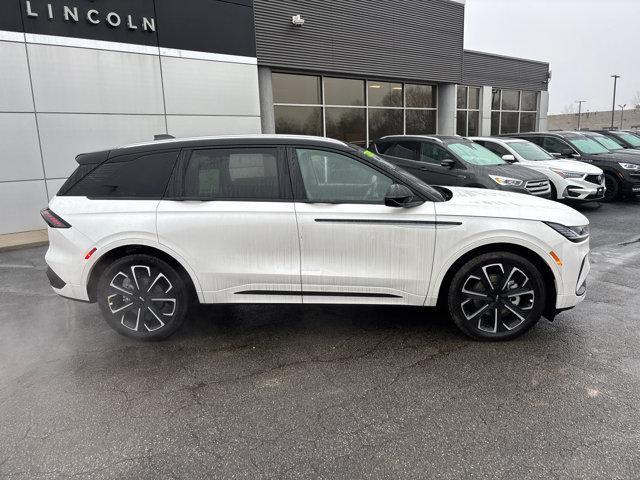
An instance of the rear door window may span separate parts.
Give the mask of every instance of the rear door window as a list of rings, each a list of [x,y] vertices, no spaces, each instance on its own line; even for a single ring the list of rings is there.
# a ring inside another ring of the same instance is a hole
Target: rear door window
[[[418,158],[417,152],[418,148],[418,142],[406,141],[397,141],[392,147],[387,150],[385,154],[391,156],[398,158],[410,160],[417,160]]]
[[[163,195],[176,162],[179,150],[171,151],[124,155],[112,158],[99,165],[68,189],[65,195],[70,196],[84,196],[92,198],[126,199],[130,198],[151,199],[160,199]]]
[[[570,149],[569,145],[563,141],[554,137],[544,137],[542,147],[549,152],[554,153],[562,153],[568,149]]]
[[[204,200],[277,200],[290,197],[287,187],[288,178],[283,165],[278,159],[278,150],[274,148],[218,148],[203,150],[194,150],[189,159],[184,178],[183,197]]]

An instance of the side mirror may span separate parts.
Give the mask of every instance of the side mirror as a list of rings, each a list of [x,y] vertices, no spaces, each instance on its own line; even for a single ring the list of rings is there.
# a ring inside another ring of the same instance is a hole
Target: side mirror
[[[516,163],[517,161],[514,155],[510,154],[506,154],[502,156],[502,158],[503,160],[509,163]]]
[[[398,184],[392,184],[387,193],[384,200],[386,206],[391,207],[400,207],[407,208],[417,206],[423,203],[421,200],[413,201],[414,197],[414,193],[409,188],[404,185]]]
[[[562,157],[571,157],[573,156],[575,152],[571,149],[567,148],[568,149],[562,149],[560,153]]]
[[[454,160],[450,159],[447,158],[447,159],[442,160],[440,165],[443,167],[451,169],[454,168],[455,164],[456,164]]]

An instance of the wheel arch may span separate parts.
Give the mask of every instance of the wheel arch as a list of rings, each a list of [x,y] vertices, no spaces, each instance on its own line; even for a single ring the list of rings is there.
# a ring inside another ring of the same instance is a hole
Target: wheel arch
[[[556,278],[551,268],[539,254],[539,253],[522,245],[506,243],[492,243],[480,246],[466,252],[453,262],[444,276],[438,288],[437,303],[439,307],[446,305],[446,297],[453,278],[458,269],[467,262],[473,258],[483,254],[489,253],[506,252],[519,255],[533,263],[541,273],[547,289],[543,313],[546,318],[553,320],[555,313],[555,309],[557,294],[557,289]]]
[[[116,246],[106,251],[94,262],[88,274],[87,287],[87,293],[90,301],[95,303],[97,296],[97,286],[100,276],[108,266],[115,260],[124,256],[136,254],[144,254],[156,257],[164,261],[173,267],[180,275],[187,286],[189,294],[192,299],[202,301],[199,283],[192,270],[170,253],[153,246],[142,244],[127,244]]]

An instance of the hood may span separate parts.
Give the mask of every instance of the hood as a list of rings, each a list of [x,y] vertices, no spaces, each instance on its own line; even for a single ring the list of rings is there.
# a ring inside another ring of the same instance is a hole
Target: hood
[[[632,149],[620,149],[622,150],[617,150],[613,153],[617,155],[622,155],[635,157],[639,159],[640,159],[640,150]]]
[[[636,164],[640,165],[640,155],[634,155],[626,153],[618,152],[612,153],[606,153],[595,155],[585,155],[585,158],[595,161],[603,161],[620,162]]]
[[[492,175],[516,178],[524,181],[547,180],[547,177],[532,169],[516,164],[508,164],[504,165],[481,166],[482,172],[488,175]]]
[[[567,226],[587,225],[589,222],[587,218],[576,210],[561,203],[530,195],[487,189],[456,187],[446,187],[452,194],[452,198],[447,201],[435,203],[437,215],[510,218],[556,222]]]
[[[556,159],[552,160],[534,161],[526,165],[530,168],[539,167],[553,169],[559,169],[591,175],[598,175],[602,173],[601,169],[593,165],[583,162],[567,159]]]

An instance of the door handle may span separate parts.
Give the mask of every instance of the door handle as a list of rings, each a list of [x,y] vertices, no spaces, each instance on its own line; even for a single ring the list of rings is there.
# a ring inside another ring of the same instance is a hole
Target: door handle
[[[421,170],[425,171],[429,169],[428,168],[424,166],[421,166],[420,169]]]

